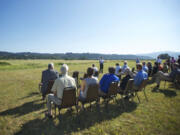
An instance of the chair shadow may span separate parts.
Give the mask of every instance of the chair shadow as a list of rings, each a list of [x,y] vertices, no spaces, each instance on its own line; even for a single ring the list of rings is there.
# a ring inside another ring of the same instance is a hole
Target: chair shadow
[[[177,93],[174,91],[167,89],[159,89],[159,92],[162,93],[167,97],[173,97],[177,96]]]
[[[98,123],[100,123],[106,120],[110,120],[115,118],[121,115],[122,113],[127,112],[131,112],[136,109],[137,105],[137,103],[133,102],[128,102],[128,107],[127,105],[126,109],[122,109],[119,105],[120,104],[108,104],[107,108],[105,105],[101,104],[98,112],[98,109],[96,105],[92,105],[91,110],[88,106],[85,111],[81,111],[78,113],[74,113],[75,111],[71,113],[67,112],[66,112],[60,116],[58,114],[58,117],[54,119],[50,119],[46,118],[42,119],[35,119],[28,122],[24,124],[20,131],[15,134],[15,135],[24,134],[28,134],[33,133],[34,135],[45,134],[49,134],[53,135],[58,134],[64,135],[62,134],[70,134],[70,133],[79,131],[85,129],[89,128],[95,124]]]
[[[34,101],[28,102],[21,105],[21,106],[10,109],[0,112],[0,115],[5,115],[3,116],[8,115],[15,115],[16,117],[27,114],[34,111],[39,110],[44,107],[44,103],[40,103],[40,104],[36,102],[40,101],[41,100],[36,100]]]

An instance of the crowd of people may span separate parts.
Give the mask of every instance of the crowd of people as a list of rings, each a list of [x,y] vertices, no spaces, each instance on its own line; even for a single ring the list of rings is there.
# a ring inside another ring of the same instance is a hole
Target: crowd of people
[[[96,64],[92,64],[92,67],[88,67],[87,70],[81,82],[80,91],[79,90],[78,100],[82,101],[86,101],[87,92],[89,85],[98,84],[99,84],[99,96],[105,96],[108,92],[111,83],[114,82],[119,82],[119,88],[122,92],[126,87],[129,79],[133,79],[132,89],[137,90],[141,84],[143,80],[145,80],[151,77],[151,79],[149,79],[148,84],[154,83],[158,83],[157,84],[156,88],[158,89],[162,80],[173,81],[180,72],[180,55],[177,61],[173,58],[171,60],[169,59],[162,63],[162,60],[158,57],[153,66],[151,62],[150,61],[146,64],[145,60],[141,63],[139,59],[136,60],[136,71],[135,68],[130,69],[130,68],[127,61],[124,61],[124,65],[121,67],[119,63],[115,63],[115,67],[109,67],[108,69],[108,73],[105,73],[99,81],[98,77],[99,73],[103,73],[103,65],[104,61],[102,58],[99,60],[100,66],[100,70],[94,65]],[[54,71],[54,67],[53,63],[49,63],[51,64],[48,64],[48,69],[42,72],[42,79],[40,84],[41,86],[42,98],[44,99],[47,93],[47,89],[49,80],[54,80],[54,83],[51,90],[52,93],[48,94],[47,99],[47,106],[48,110],[45,114],[46,116],[51,117],[52,117],[52,111],[51,102],[52,102],[58,105],[61,105],[64,88],[69,87],[73,87],[77,90],[77,84],[74,78],[68,75],[68,71],[69,69],[68,65],[64,64],[61,66],[60,71],[60,76],[59,74],[55,69]]]

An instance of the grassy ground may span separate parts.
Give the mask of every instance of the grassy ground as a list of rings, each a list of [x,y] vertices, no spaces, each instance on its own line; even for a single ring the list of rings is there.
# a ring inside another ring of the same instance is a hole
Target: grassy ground
[[[38,89],[38,83],[40,82],[42,70],[46,69],[47,65],[51,61],[55,63],[55,69],[59,70],[60,65],[63,63],[68,63],[70,70],[70,74],[76,70],[83,72],[85,72],[88,66],[91,66],[94,62],[98,67],[98,61],[74,61],[52,60],[11,60],[5,61],[1,60],[0,63],[0,135],[19,135],[23,134],[34,135],[60,135],[65,134],[82,135],[80,134],[103,135],[109,134],[116,135],[123,135],[130,134],[135,135],[144,134],[176,135],[180,134],[180,90],[176,89],[167,83],[165,90],[163,81],[161,84],[159,92],[153,92],[151,91],[156,84],[148,85],[146,89],[149,102],[146,102],[142,92],[140,96],[141,101],[140,105],[135,97],[134,103],[131,101],[126,103],[127,106],[125,110],[121,104],[122,102],[119,95],[117,99],[118,103],[111,101],[107,109],[105,106],[102,100],[99,113],[95,105],[93,105],[91,109],[87,104],[85,111],[81,111],[77,116],[75,110],[71,113],[66,112],[66,109],[62,110],[62,116],[51,120],[44,117],[44,111],[46,111],[46,106],[43,100],[41,102],[41,96]],[[120,62],[121,66],[123,61],[105,61],[105,71],[106,73],[109,66],[114,66],[116,62]],[[131,68],[136,64],[132,61],[128,61],[130,66]],[[82,72],[79,76],[83,76]]]

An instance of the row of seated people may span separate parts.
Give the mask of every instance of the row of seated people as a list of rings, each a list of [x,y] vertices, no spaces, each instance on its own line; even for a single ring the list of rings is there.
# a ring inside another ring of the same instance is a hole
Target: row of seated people
[[[114,67],[110,67],[109,69],[109,73],[106,74],[101,78],[100,83],[98,80],[98,78],[93,76],[93,72],[95,71],[91,67],[87,69],[87,76],[83,79],[80,90],[79,96],[79,100],[83,101],[84,100],[86,99],[87,94],[88,86],[94,84],[98,84],[98,82],[100,86],[99,93],[100,96],[103,96],[107,94],[108,92],[109,87],[111,83],[112,82],[117,81],[117,82],[121,80],[115,75],[115,69]],[[51,104],[51,102],[53,102],[58,105],[62,104],[61,103],[64,88],[69,87],[75,87],[76,89],[76,84],[74,78],[70,77],[68,74],[68,66],[64,64],[61,68],[61,72],[62,76],[55,80],[54,84],[51,90],[54,93],[48,95],[47,102],[48,112],[46,112],[46,114],[48,117],[52,117]],[[124,72],[126,77],[122,78],[120,85],[121,90],[124,90],[126,86],[129,79],[132,78],[134,79],[133,88],[134,90],[138,89],[139,85],[141,84],[142,80],[147,79],[148,77],[147,73],[143,70],[142,69],[142,64],[138,63],[136,66],[137,68],[137,72],[133,73],[133,71],[132,73],[128,67]],[[158,84],[159,86],[161,80],[166,79],[173,80],[175,76],[177,71],[179,70],[179,65],[177,63],[175,69],[178,69],[173,71],[169,74],[168,73],[164,73],[161,71],[160,71],[153,76],[151,81],[149,82],[156,82],[158,87]]]
[[[103,75],[99,83],[98,78],[93,76],[93,68],[89,67],[87,70],[87,78],[84,78],[82,82],[79,94],[79,100],[85,100],[87,95],[88,86],[94,84],[98,84],[98,82],[100,87],[99,90],[99,96],[103,96],[107,94],[108,92],[109,87],[111,83],[112,82],[116,81],[119,82],[120,80],[115,74],[115,68],[113,67],[109,67],[109,73]],[[75,79],[68,75],[68,67],[65,63],[64,66],[63,64],[60,70],[62,75],[62,76],[56,79],[53,85],[51,91],[54,93],[52,94],[48,94],[47,101],[47,106],[48,110],[45,114],[49,117],[52,117],[52,113],[51,102],[56,103],[54,104],[60,105],[62,101],[63,92],[64,88],[69,87],[76,87]],[[142,66],[141,64],[137,64],[137,68],[138,72],[137,73],[134,77],[134,83],[133,88],[136,89],[137,89],[140,84],[141,84],[142,80],[147,79],[148,76],[147,73],[142,70]]]

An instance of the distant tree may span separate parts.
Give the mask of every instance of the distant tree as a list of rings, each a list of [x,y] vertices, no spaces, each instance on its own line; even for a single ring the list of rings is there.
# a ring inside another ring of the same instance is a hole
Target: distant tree
[[[161,54],[157,57],[160,57],[162,59],[166,59],[170,58],[169,54],[165,53],[166,54]]]

